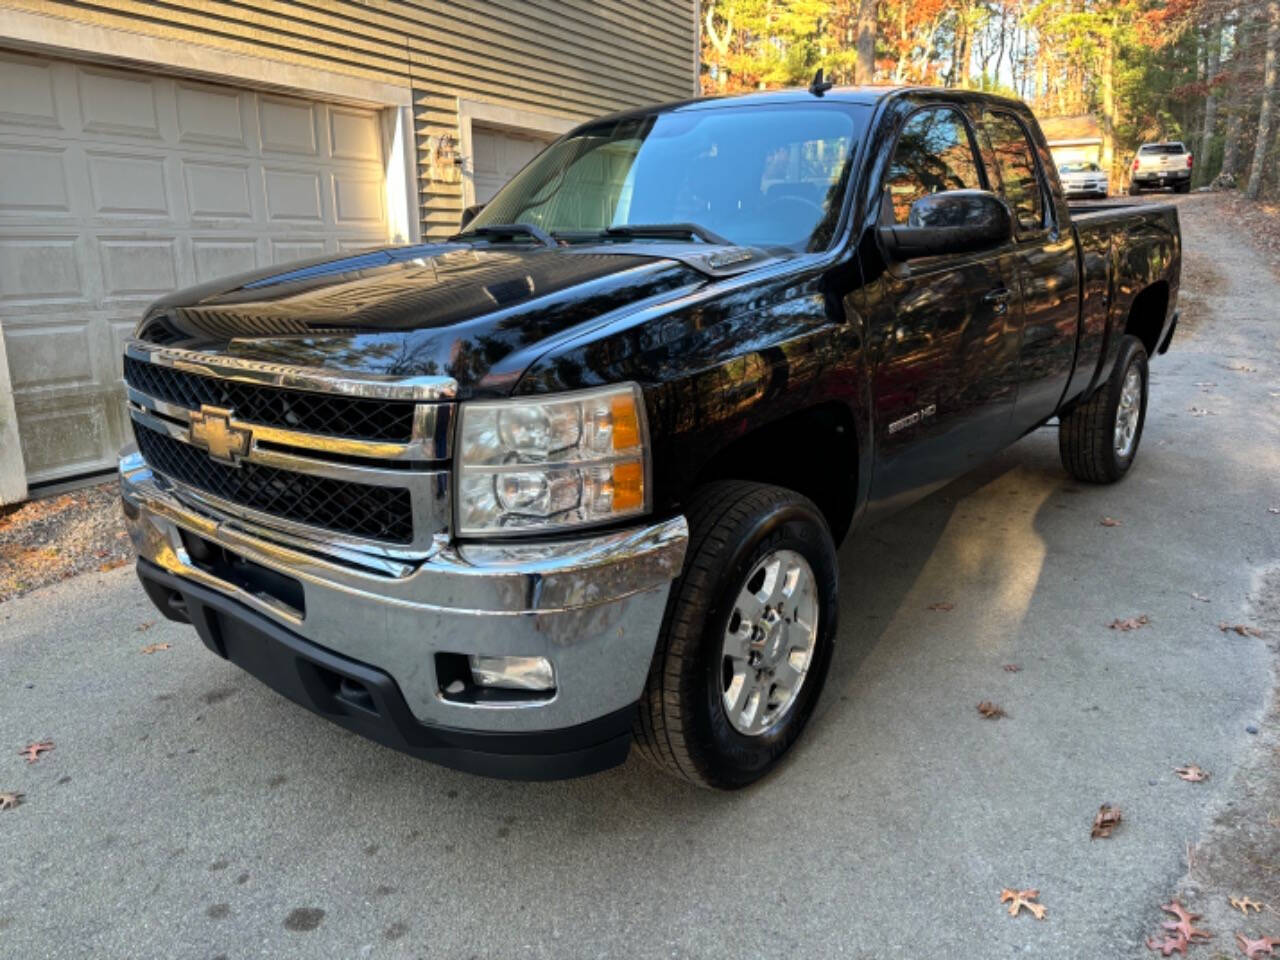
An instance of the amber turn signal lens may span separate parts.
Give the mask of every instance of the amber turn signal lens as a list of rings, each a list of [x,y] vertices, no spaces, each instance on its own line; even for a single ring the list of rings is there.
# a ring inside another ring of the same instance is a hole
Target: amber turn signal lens
[[[611,401],[610,410],[613,426],[613,450],[627,450],[636,448],[640,443],[640,435],[636,402],[633,396],[615,396]]]
[[[614,464],[612,471],[612,483],[613,487],[612,506],[615,512],[643,507],[643,471],[642,464],[636,460]]]

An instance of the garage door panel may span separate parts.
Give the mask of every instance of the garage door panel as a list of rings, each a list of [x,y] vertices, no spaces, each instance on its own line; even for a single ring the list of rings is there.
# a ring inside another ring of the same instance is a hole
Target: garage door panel
[[[333,181],[335,220],[340,225],[366,225],[379,223],[385,220],[383,183],[382,178],[334,173]]]
[[[200,85],[178,82],[175,89],[178,139],[178,143],[197,147],[209,145],[243,150],[249,147],[245,118],[244,95],[239,91],[229,88]]]
[[[257,243],[252,240],[233,238],[193,238],[191,243],[196,283],[203,283],[227,276],[252,270],[258,265]]]
[[[5,91],[0,101],[0,126],[9,124],[43,128],[58,128],[62,126],[56,99],[53,63],[7,54],[0,54],[0,90]]]
[[[0,149],[0,215],[14,216],[33,215],[66,215],[71,213],[67,149],[62,147],[15,144]]]
[[[551,141],[554,137],[520,133],[502,128],[473,124],[471,136],[472,148],[472,181],[476,203],[485,203]]]
[[[92,359],[94,352],[89,322],[65,320],[46,324],[17,326],[5,325],[5,342],[14,394],[19,397],[55,388],[92,387],[96,379]]]
[[[77,235],[48,236],[35,235],[31,236],[11,236],[0,238],[0,304],[16,307],[29,304],[50,303],[68,303],[85,300],[85,291],[77,253]]]
[[[176,238],[99,237],[97,243],[102,271],[104,300],[128,299],[151,300],[180,286]]]
[[[77,75],[83,132],[111,134],[124,137],[133,137],[155,140],[162,138],[155,79],[143,76],[101,71],[81,67]]]
[[[93,215],[106,218],[127,217],[144,217],[168,219],[174,215],[169,195],[164,157],[150,154],[103,152],[90,151],[85,156]]]
[[[263,179],[268,219],[272,221],[311,221],[319,223],[323,220],[320,173],[312,170],[264,167]]]
[[[327,251],[325,240],[270,240],[271,264],[276,265],[302,260],[310,259],[324,255]]]
[[[120,406],[119,396],[98,394],[74,398],[70,403],[66,398],[51,397],[16,404],[20,425],[20,439],[29,482],[34,483],[92,471],[109,464],[113,458],[103,452],[110,443],[108,430],[115,433],[108,405]]]
[[[253,218],[253,208],[250,192],[250,167],[248,162],[217,162],[184,160],[181,165],[189,216],[195,219],[209,218],[220,219],[231,218],[249,220]]]
[[[261,133],[262,147],[265,152],[317,155],[317,146],[315,106],[304,101],[261,95],[259,99],[259,122]]]
[[[379,161],[381,157],[380,134],[376,115],[370,112],[330,106],[328,110],[330,138],[330,155],[336,159]]]
[[[110,467],[129,430],[120,382],[122,349],[147,304],[175,288],[239,273],[273,262],[281,263],[386,243],[387,234],[381,128],[377,112],[195,81],[6,52],[0,55],[0,327],[5,338],[29,480],[34,483]]]

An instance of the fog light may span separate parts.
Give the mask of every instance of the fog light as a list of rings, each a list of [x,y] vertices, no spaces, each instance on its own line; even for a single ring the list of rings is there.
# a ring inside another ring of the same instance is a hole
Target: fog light
[[[530,690],[548,691],[555,688],[553,667],[550,661],[543,657],[499,656],[469,655],[469,662],[473,680],[478,686]]]

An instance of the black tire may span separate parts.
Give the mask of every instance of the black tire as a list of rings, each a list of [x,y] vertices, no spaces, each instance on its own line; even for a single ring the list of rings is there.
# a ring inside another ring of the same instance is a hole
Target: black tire
[[[1176,193],[1182,194],[1186,194],[1190,192],[1191,186],[1190,182],[1189,181],[1176,184],[1174,188]]]
[[[1078,480],[1100,484],[1117,482],[1128,472],[1137,454],[1144,424],[1148,397],[1148,359],[1145,347],[1137,337],[1127,335],[1122,338],[1111,376],[1091,397],[1060,418],[1059,441],[1061,460],[1066,470]],[[1141,383],[1140,400],[1136,428],[1131,447],[1122,457],[1115,447],[1117,413],[1125,380],[1130,369],[1137,367]]]
[[[837,619],[837,565],[834,542],[822,514],[810,500],[785,488],[743,481],[717,481],[695,491],[686,511],[691,534],[682,576],[673,583],[652,664],[633,727],[638,753],[668,772],[703,788],[734,789],[747,786],[770,772],[799,737],[815,707],[830,664]],[[818,620],[814,648],[794,701],[773,725],[752,736],[740,732],[732,725],[723,703],[724,637],[738,594],[760,561],[779,549],[796,552],[808,562],[816,588]]]
[[[1128,189],[1129,196],[1136,196],[1140,195],[1142,191],[1141,188],[1134,184],[1131,184]]]

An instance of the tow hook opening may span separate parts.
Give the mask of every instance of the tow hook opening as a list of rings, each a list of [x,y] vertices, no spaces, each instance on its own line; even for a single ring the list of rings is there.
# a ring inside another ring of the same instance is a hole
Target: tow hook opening
[[[535,704],[550,701],[556,696],[557,689],[554,684],[554,673],[550,663],[543,658],[525,657],[498,658],[494,657],[480,657],[459,653],[435,653],[435,660],[438,697],[449,702],[472,705],[509,705],[523,703]],[[504,680],[495,670],[497,660],[508,660],[512,669],[529,678],[526,682],[542,684],[541,688],[526,686],[497,686]],[[531,661],[544,661],[539,665]]]

